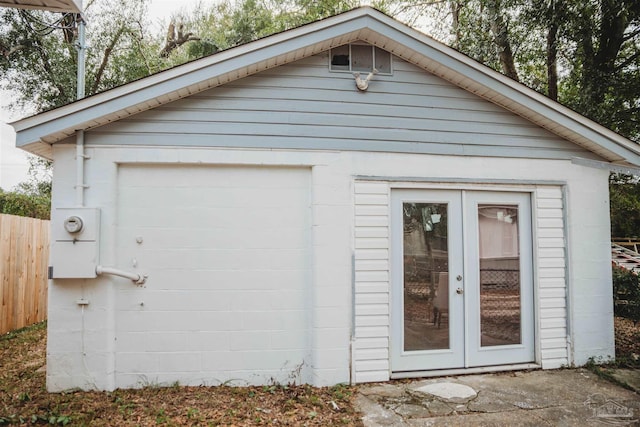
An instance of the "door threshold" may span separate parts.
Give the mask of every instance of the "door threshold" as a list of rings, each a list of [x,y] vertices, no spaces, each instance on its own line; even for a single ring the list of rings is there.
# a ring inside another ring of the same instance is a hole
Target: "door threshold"
[[[419,371],[397,372],[392,372],[389,378],[393,379],[420,378],[427,377],[437,377],[485,373],[490,373],[508,371],[520,370],[541,369],[541,365],[534,363],[526,363],[522,364],[518,364],[465,368]]]

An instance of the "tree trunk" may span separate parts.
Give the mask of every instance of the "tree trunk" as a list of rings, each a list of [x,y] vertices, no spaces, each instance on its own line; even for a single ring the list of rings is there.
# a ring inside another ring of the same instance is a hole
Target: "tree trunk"
[[[503,73],[514,80],[519,81],[512,50],[508,37],[508,29],[500,10],[501,8],[500,0],[488,0],[486,3],[493,35]]]
[[[627,11],[635,0],[609,0],[600,0],[599,36],[595,47],[592,27],[598,20],[594,14],[598,12],[591,11],[591,16],[586,16],[582,23],[581,34],[581,52],[583,56],[582,85],[584,95],[581,113],[599,121],[607,127],[612,117],[600,113],[602,105],[615,77],[615,62],[624,41],[624,34],[629,22],[629,15]]]
[[[547,36],[547,56],[546,60],[547,70],[547,77],[548,95],[552,100],[557,101],[558,97],[558,85],[557,62],[558,45],[559,13],[558,9],[562,4],[556,4],[556,0],[551,0],[549,11],[549,16]]]
[[[170,22],[167,32],[167,35],[165,45],[161,51],[159,55],[161,58],[165,58],[169,56],[171,52],[184,44],[190,41],[198,41],[201,39],[198,37],[194,37],[192,32],[183,33],[184,25],[180,23],[176,26],[174,22]]]

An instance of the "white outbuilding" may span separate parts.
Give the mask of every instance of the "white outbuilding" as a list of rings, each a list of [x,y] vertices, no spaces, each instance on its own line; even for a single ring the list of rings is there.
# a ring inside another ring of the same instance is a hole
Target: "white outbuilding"
[[[640,166],[640,146],[373,9],[365,7],[239,46],[14,123],[18,147],[53,160],[52,253],[49,289],[47,387],[51,392],[73,388],[109,390],[153,384],[211,385],[302,382],[319,385],[462,373],[571,366],[614,357],[608,180],[609,171]]]

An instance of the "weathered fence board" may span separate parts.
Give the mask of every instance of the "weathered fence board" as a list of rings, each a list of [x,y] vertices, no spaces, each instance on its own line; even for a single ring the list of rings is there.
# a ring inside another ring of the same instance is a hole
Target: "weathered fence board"
[[[0,214],[0,334],[32,324],[46,319],[47,311],[47,272],[49,253],[49,221],[10,215]]]

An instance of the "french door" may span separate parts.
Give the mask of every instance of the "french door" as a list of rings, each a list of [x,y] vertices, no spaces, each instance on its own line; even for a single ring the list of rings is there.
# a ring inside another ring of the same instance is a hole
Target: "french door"
[[[399,189],[392,192],[392,265],[391,362],[393,372],[436,370],[534,362],[534,314],[532,268],[531,201],[528,193],[445,190],[427,190]]]

